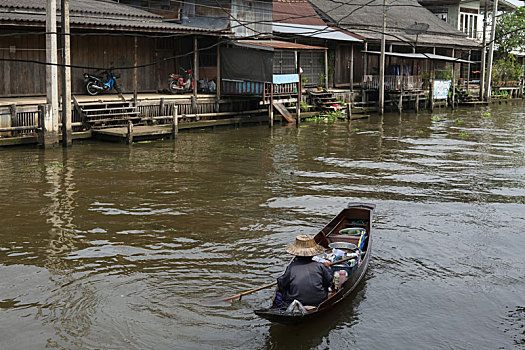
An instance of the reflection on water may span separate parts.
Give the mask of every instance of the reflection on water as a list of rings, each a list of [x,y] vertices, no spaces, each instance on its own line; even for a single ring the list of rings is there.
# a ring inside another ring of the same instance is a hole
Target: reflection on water
[[[37,348],[187,349],[200,348],[393,348],[511,348],[523,345],[523,257],[525,214],[525,122],[523,102],[480,109],[439,110],[437,114],[402,114],[338,123],[302,123],[299,128],[260,126],[181,133],[177,140],[128,145],[82,142],[67,150],[42,151],[31,148],[0,149],[0,267],[0,344],[2,349]],[[272,325],[254,315],[252,310],[271,303],[272,290],[264,290],[227,304],[203,303],[271,282],[281,273],[290,257],[283,250],[299,233],[315,233],[351,200],[377,203],[374,249],[365,283],[333,313],[299,327]]]

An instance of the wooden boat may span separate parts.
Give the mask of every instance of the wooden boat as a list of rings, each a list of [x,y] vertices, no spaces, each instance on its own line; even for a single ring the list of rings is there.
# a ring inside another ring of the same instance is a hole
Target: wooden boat
[[[254,310],[255,314],[268,320],[274,322],[286,324],[291,324],[305,321],[314,318],[320,314],[325,312],[338,304],[344,299],[349,296],[363,278],[367,269],[371,255],[372,241],[371,225],[375,204],[351,203],[343,210],[324,227],[315,237],[315,241],[330,251],[329,244],[336,242],[352,243],[357,245],[360,238],[361,237],[340,233],[341,230],[347,228],[364,228],[366,231],[361,251],[361,258],[360,262],[354,269],[338,290],[329,292],[327,298],[316,307],[307,307],[305,312],[295,311],[287,311],[286,308],[278,308],[273,302],[271,307]]]

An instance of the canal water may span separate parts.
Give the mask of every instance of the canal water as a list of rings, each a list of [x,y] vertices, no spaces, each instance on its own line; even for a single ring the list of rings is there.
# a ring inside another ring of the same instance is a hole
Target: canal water
[[[297,127],[253,126],[181,133],[177,140],[126,145],[91,142],[75,143],[72,149],[43,151],[32,148],[0,148],[0,349],[10,349],[330,349],[523,349],[525,342],[525,103],[517,102],[475,109],[438,110],[432,115],[426,113],[377,116],[349,122],[305,122]],[[275,325],[255,316],[252,310],[269,304],[273,292],[268,289],[244,297],[241,301],[215,303],[211,301],[274,281],[290,259],[283,249],[300,233],[314,234],[351,201],[375,203],[373,256],[365,279],[353,295],[332,313],[310,323],[298,326]]]

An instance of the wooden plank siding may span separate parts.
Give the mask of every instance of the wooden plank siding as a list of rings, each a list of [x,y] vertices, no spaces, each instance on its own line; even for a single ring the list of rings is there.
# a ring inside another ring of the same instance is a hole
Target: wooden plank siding
[[[134,37],[130,35],[115,36],[102,34],[98,35],[71,35],[71,65],[97,67],[132,67],[134,63]],[[0,70],[0,96],[28,96],[45,95],[45,65],[32,63],[3,61]],[[191,47],[192,36],[176,38],[163,38],[159,39],[142,37],[138,37],[138,65],[151,64],[155,61],[191,52],[187,47]],[[0,37],[0,58],[40,61],[45,63],[45,36],[40,34],[29,34],[25,35]],[[168,74],[178,72],[178,68],[182,59],[173,59],[138,69],[138,90],[142,92],[149,92],[167,89]],[[83,79],[83,72],[96,73],[94,69],[71,68],[72,94],[86,94],[85,85]],[[133,69],[115,69],[115,72],[120,74],[118,81],[119,85],[124,92],[133,92]],[[0,33],[9,33],[6,31],[0,31]],[[59,63],[61,57],[59,48]]]

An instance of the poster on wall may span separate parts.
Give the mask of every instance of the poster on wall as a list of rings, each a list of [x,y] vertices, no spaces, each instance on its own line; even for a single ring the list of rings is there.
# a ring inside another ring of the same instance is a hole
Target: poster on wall
[[[452,80],[434,80],[434,87],[433,92],[434,100],[443,100],[448,98],[448,93],[450,89],[451,81]]]

